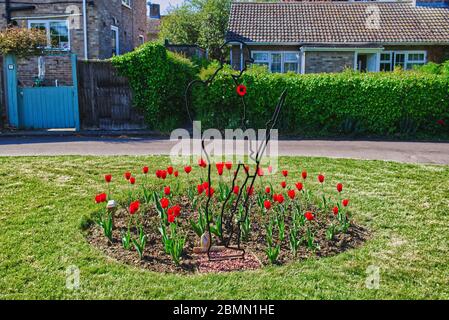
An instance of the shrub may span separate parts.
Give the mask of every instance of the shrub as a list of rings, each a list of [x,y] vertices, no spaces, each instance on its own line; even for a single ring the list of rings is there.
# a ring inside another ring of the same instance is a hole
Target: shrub
[[[138,48],[134,51],[123,55],[112,58],[112,63],[119,71],[121,75],[126,76],[129,80],[130,86],[133,92],[133,102],[135,106],[145,112],[146,121],[151,128],[162,131],[168,131],[183,124],[186,119],[186,114],[184,106],[184,92],[188,84],[194,77],[196,73],[196,69],[190,61],[174,53],[167,51],[162,44],[154,43],[147,43]]]
[[[18,28],[14,27],[4,29],[0,33],[0,52],[2,55],[13,54],[20,58],[36,55],[40,55],[43,53],[43,49],[47,44],[47,40],[46,36],[44,32],[36,29]]]
[[[446,77],[442,76],[418,72],[368,73],[345,72],[336,74],[310,74],[306,75],[288,74],[271,74],[260,69],[251,68],[242,77],[242,82],[248,89],[246,100],[248,105],[246,118],[249,120],[248,127],[262,128],[273,113],[277,100],[284,88],[288,88],[288,96],[278,123],[279,132],[286,134],[325,135],[342,133],[358,133],[379,135],[410,134],[417,132],[433,132],[439,129],[434,124],[439,119],[449,119],[448,105],[449,101],[449,85]],[[195,88],[194,93],[196,118],[202,120],[203,127],[232,128],[240,124],[243,111],[231,75],[234,71],[226,67],[217,76],[209,88]],[[211,74],[213,70],[202,70],[200,77],[205,78]]]

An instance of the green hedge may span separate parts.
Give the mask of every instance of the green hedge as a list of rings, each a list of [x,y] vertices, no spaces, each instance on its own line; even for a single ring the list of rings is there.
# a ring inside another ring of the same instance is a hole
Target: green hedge
[[[118,69],[120,74],[128,78],[133,94],[133,105],[145,112],[146,121],[151,129],[166,131],[176,128],[185,124],[186,118],[186,114],[184,104],[184,95],[185,89],[190,81],[196,76],[197,68],[188,60],[176,54],[167,51],[162,44],[149,42],[131,52],[111,59],[114,66]]]
[[[246,99],[248,106],[247,118],[250,120],[249,127],[262,128],[273,112],[278,98],[284,88],[288,88],[288,96],[279,123],[280,132],[286,134],[317,135],[342,134],[378,135],[413,134],[417,132],[433,133],[448,129],[437,124],[437,120],[442,119],[449,123],[449,86],[447,77],[417,72],[367,73],[346,72],[335,74],[312,74],[308,75],[286,74],[271,74],[254,67],[244,74],[242,81],[248,88]],[[203,121],[203,127],[232,128],[240,124],[242,106],[237,95],[230,75],[233,71],[226,67],[216,78],[209,88],[197,88],[194,93],[196,118]],[[209,75],[211,70],[202,71],[202,77]]]

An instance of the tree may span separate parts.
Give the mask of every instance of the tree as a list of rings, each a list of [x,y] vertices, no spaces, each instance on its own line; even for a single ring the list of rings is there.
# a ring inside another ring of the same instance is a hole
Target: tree
[[[163,40],[168,40],[172,43],[177,44],[193,44],[198,42],[199,31],[198,20],[198,13],[193,10],[189,4],[183,4],[182,6],[171,9],[167,17],[163,18],[160,31],[159,38]]]
[[[220,54],[218,49],[224,41],[228,23],[231,0],[190,0],[180,6],[171,9],[168,16],[163,19],[161,27],[160,38],[163,40],[167,39],[171,42],[177,44],[197,44],[206,49],[208,49],[212,58],[218,58]]]

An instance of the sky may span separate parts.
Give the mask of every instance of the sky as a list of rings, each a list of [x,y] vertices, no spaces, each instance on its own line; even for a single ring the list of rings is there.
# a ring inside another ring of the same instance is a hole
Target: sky
[[[184,0],[152,0],[153,3],[160,4],[161,6],[161,14],[163,14],[163,15],[167,13],[167,10],[171,4],[171,6],[176,6],[184,2]]]

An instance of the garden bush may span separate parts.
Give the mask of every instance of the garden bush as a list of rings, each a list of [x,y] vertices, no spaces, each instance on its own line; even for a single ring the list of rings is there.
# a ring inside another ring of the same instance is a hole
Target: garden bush
[[[351,71],[334,74],[310,74],[306,75],[288,74],[273,74],[263,71],[259,68],[250,68],[241,78],[242,83],[249,89],[246,97],[248,126],[262,128],[273,113],[278,98],[284,89],[288,88],[288,96],[278,126],[282,134],[320,135],[349,134],[380,135],[413,134],[417,132],[432,133],[447,129],[446,123],[449,118],[449,85],[447,77],[422,72],[358,73]],[[198,87],[194,90],[194,104],[195,118],[201,120],[203,127],[231,128],[240,124],[243,111],[231,76],[232,70],[226,66],[217,76],[208,88]],[[200,75],[204,79],[211,75],[213,70],[203,70]]]
[[[195,77],[197,70],[189,60],[171,52],[168,52],[162,44],[151,42],[143,45],[132,52],[112,58],[112,63],[119,71],[121,75],[126,76],[129,80],[130,86],[133,92],[133,100],[134,106],[144,111],[145,115],[146,121],[151,129],[163,131],[168,131],[181,125],[183,125],[186,119],[186,114],[184,104],[184,95],[185,89],[190,81]]]

